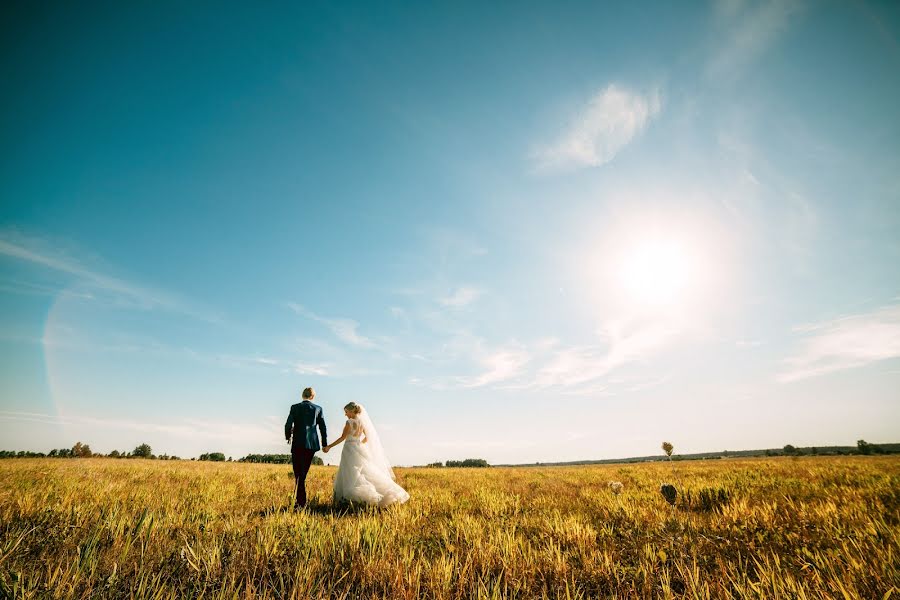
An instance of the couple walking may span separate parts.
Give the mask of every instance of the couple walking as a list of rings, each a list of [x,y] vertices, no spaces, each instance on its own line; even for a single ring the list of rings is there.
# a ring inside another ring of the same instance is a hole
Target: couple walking
[[[285,437],[291,444],[291,451],[296,490],[295,508],[303,508],[307,502],[305,482],[315,453],[320,449],[326,453],[335,446],[344,442],[340,463],[334,482],[334,502],[345,500],[383,507],[409,500],[409,494],[395,482],[392,468],[385,454],[376,430],[364,408],[353,401],[344,407],[347,420],[341,436],[331,444],[327,444],[327,431],[321,407],[313,403],[315,392],[312,388],[305,388],[302,393],[303,401],[292,405],[285,426]],[[318,438],[321,432],[321,446]]]

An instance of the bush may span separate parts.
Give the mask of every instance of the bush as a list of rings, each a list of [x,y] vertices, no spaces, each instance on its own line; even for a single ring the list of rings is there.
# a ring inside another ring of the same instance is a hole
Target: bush
[[[199,460],[203,461],[207,461],[224,462],[226,459],[224,453],[220,452],[213,452],[209,453],[205,453],[200,455]]]

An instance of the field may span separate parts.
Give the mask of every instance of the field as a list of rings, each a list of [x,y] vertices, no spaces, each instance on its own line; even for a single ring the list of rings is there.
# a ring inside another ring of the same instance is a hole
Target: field
[[[293,483],[288,466],[111,459],[19,459],[0,462],[0,597],[21,598],[377,598],[593,598],[597,597],[900,598],[900,459],[893,457],[803,457],[568,467],[465,469],[398,469],[398,479],[413,496],[410,504],[382,511],[330,506],[333,467],[313,467],[310,477],[311,507],[302,513],[289,512]],[[671,508],[658,491],[665,481],[691,492]],[[624,484],[619,495],[606,484],[613,479]]]

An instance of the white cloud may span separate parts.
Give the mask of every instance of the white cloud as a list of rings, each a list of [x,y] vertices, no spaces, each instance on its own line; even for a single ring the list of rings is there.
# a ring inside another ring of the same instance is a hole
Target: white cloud
[[[477,288],[466,286],[461,286],[449,295],[441,298],[437,301],[443,306],[453,308],[462,308],[469,305],[480,297],[484,293]]]
[[[627,364],[645,358],[658,350],[679,331],[663,323],[648,323],[633,327],[626,327],[616,321],[604,327],[600,332],[609,342],[604,346],[598,345],[570,347],[558,351],[548,363],[538,371],[531,385],[537,387],[563,386],[567,387],[578,386],[594,381]]]
[[[328,376],[329,374],[328,365],[322,364],[312,364],[308,363],[298,362],[294,364],[294,371],[299,374],[310,374],[322,376]]]
[[[716,78],[733,77],[764,54],[788,28],[791,18],[795,16],[802,7],[802,3],[795,0],[770,0],[766,2],[742,2],[728,0],[716,3],[715,15],[717,19],[721,38],[714,48],[707,67],[708,74]]]
[[[465,387],[480,387],[505,381],[518,376],[531,358],[529,354],[522,350],[502,350],[491,354],[482,359],[481,363],[485,370],[479,375],[472,377],[461,378],[461,384]]]
[[[537,149],[533,157],[540,170],[555,171],[601,166],[609,162],[627,145],[646,128],[649,123],[661,111],[661,99],[658,90],[644,95],[616,85],[610,85],[595,95],[575,118],[567,131],[555,142]]]
[[[488,251],[480,242],[472,237],[469,233],[444,227],[432,227],[422,229],[420,233],[432,253],[436,254],[440,264],[454,263],[463,260],[469,260],[486,255]]]
[[[187,419],[174,423],[155,423],[139,420],[112,418],[101,418],[86,416],[53,415],[42,413],[15,411],[0,411],[0,420],[9,422],[22,421],[66,426],[92,431],[96,428],[109,428],[118,431],[126,430],[147,433],[155,433],[171,435],[179,438],[227,441],[237,440],[256,443],[270,444],[273,438],[277,438],[278,429],[273,429],[271,424],[257,424],[242,422],[229,422]],[[270,417],[269,422],[276,418]]]
[[[509,344],[493,349],[486,349],[481,338],[462,338],[468,353],[477,357],[475,361],[481,369],[476,375],[440,375],[433,377],[411,377],[408,383],[438,390],[492,386],[498,389],[522,390],[555,387],[562,393],[595,395],[608,393],[609,384],[615,383],[602,379],[617,369],[652,356],[682,331],[671,324],[652,322],[629,325],[611,321],[597,333],[604,343],[563,347],[554,339],[541,339],[527,345]],[[661,384],[666,381],[656,376],[650,379],[629,380],[618,386],[621,391],[631,392]]]
[[[900,357],[900,304],[881,308],[870,313],[848,316],[816,324],[799,327],[797,331],[808,335],[798,352],[784,361],[787,369],[777,376],[780,382],[788,382],[866,365],[875,362]]]
[[[360,348],[374,348],[376,343],[372,340],[358,333],[359,323],[351,319],[343,318],[330,318],[322,317],[295,303],[287,303],[287,307],[297,314],[320,323],[328,327],[337,338],[349,345]]]
[[[0,231],[0,255],[32,264],[71,277],[83,290],[69,291],[66,295],[92,301],[100,296],[121,306],[144,309],[163,309],[214,322],[220,322],[220,318],[196,307],[177,295],[108,275],[96,269],[87,266],[70,252],[61,248],[61,244],[30,236],[26,236],[12,230]],[[53,295],[64,292],[37,285],[20,283],[15,287],[29,293],[47,293]]]

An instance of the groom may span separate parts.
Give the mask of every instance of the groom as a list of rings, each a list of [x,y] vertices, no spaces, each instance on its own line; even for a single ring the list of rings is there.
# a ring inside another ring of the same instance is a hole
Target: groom
[[[293,433],[293,441],[291,447],[292,463],[295,480],[296,497],[295,502],[295,508],[303,508],[307,502],[305,481],[311,465],[314,454],[321,448],[316,426],[321,433],[321,443],[327,446],[327,433],[322,408],[311,401],[315,396],[314,388],[308,387],[302,391],[303,402],[292,405],[285,426],[285,436],[289,443]]]

